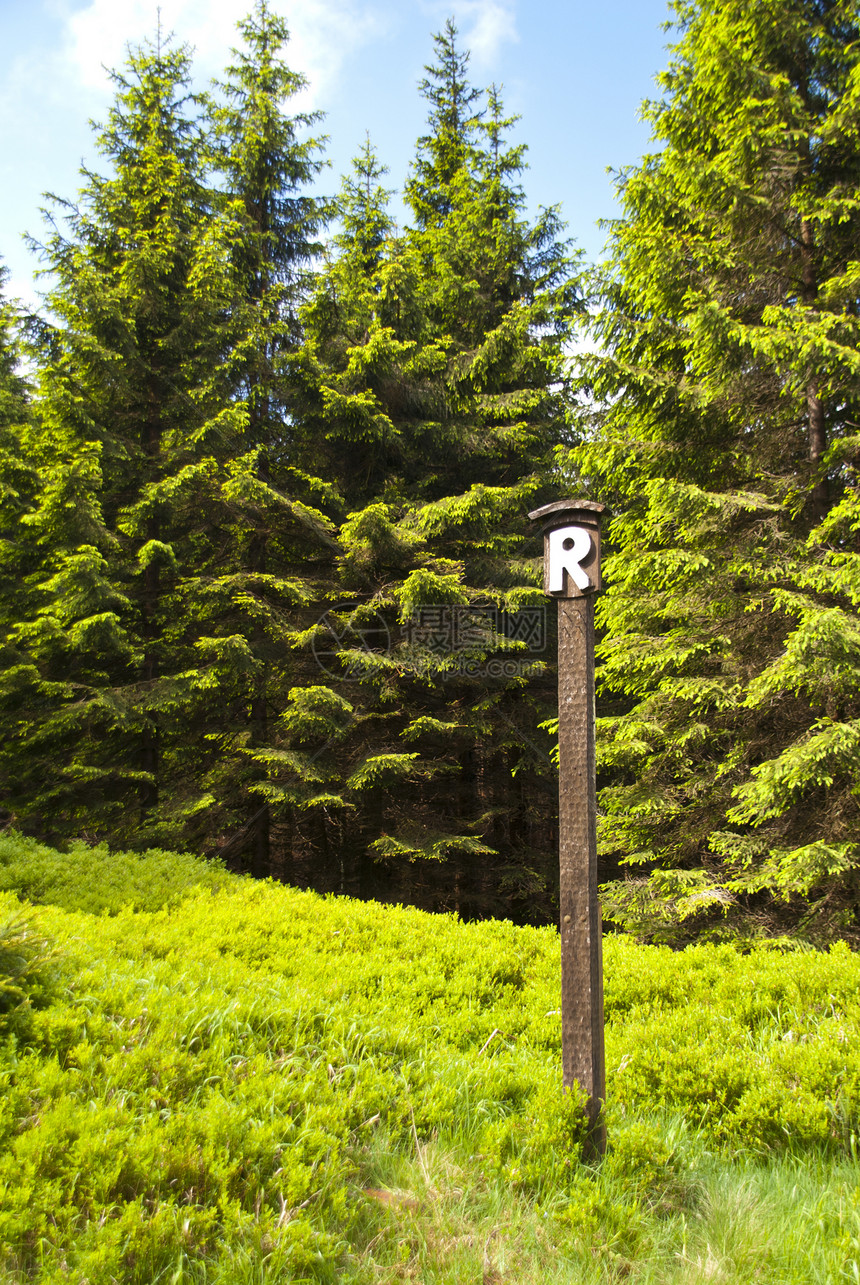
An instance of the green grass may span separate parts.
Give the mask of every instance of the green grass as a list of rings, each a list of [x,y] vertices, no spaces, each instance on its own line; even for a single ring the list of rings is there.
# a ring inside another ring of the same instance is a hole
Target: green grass
[[[860,1179],[855,1162],[860,1068],[860,961],[842,946],[828,953],[770,948],[742,955],[728,947],[644,948],[619,935],[605,940],[609,1153],[599,1166],[581,1163],[577,1104],[560,1093],[557,934],[496,921],[478,924],[246,881],[187,856],[110,854],[100,849],[58,854],[12,835],[0,840],[0,1078],[0,1262],[5,1280],[102,1285],[157,1282],[484,1282],[860,1282]]]

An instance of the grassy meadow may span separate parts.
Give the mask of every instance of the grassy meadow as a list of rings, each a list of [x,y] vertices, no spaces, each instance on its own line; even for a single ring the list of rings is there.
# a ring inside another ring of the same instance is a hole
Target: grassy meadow
[[[0,836],[0,1267],[1,1281],[99,1285],[422,1282],[485,1285],[627,1281],[685,1283],[860,1281],[860,1038],[860,960],[841,945],[827,953],[772,944],[744,954],[726,946],[701,945],[678,953],[611,935],[605,941],[609,1152],[598,1166],[581,1161],[578,1105],[559,1092],[558,936],[498,920],[465,925],[452,917],[316,895],[240,878],[192,857],[158,852],[129,856],[81,846],[64,856],[16,835]]]

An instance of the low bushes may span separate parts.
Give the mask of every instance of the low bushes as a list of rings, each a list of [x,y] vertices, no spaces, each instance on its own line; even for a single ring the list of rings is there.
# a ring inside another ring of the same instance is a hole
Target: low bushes
[[[0,834],[0,890],[12,890],[21,898],[36,903],[47,903],[73,911],[82,911],[92,914],[116,914],[123,906],[138,910],[155,910],[179,902],[192,887],[218,888],[229,877],[217,862],[205,862],[189,854],[151,850],[140,853],[111,853],[105,845],[90,846],[82,842],[72,844],[69,852],[60,852],[18,834]]]
[[[558,1236],[582,1240],[611,1216],[629,1229],[617,1241],[627,1245],[646,1212],[666,1217],[697,1198],[684,1152],[647,1120],[667,1111],[712,1148],[768,1154],[807,1146],[837,1155],[851,1146],[858,1103],[860,962],[841,946],[828,953],[760,949],[746,956],[714,945],[673,952],[609,936],[605,945],[610,1155],[598,1175],[578,1163],[579,1117],[559,1092],[558,942],[555,933],[494,922],[464,925],[453,918],[317,895],[238,878],[186,856],[176,858],[175,877],[167,854],[117,856],[80,848],[67,857],[8,836],[0,840],[0,871],[33,905],[16,905],[11,919],[39,942],[6,1001],[6,1020],[26,1010],[27,1022],[0,1056],[0,1244],[9,1279],[111,1282],[365,1279],[353,1246],[367,1220],[360,1193],[371,1179],[367,1157],[380,1144],[419,1156],[429,1141],[444,1142],[481,1176],[553,1210]],[[49,982],[38,972],[49,938],[54,943]]]

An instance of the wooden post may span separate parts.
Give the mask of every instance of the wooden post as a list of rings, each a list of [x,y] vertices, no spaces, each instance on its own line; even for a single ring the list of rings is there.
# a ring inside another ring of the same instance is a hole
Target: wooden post
[[[600,1113],[605,1097],[605,1071],[601,917],[597,887],[594,685],[594,598],[600,587],[600,520],[605,506],[587,501],[559,501],[530,513],[530,519],[544,521],[544,591],[558,600],[559,811],[561,994],[563,1083],[568,1090],[576,1082],[588,1097],[589,1153],[596,1157],[605,1151],[606,1139]]]

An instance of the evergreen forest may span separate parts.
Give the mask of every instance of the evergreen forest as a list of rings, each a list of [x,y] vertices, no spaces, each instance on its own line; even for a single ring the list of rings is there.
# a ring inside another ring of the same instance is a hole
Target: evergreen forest
[[[860,937],[860,4],[853,0],[672,0],[669,62],[648,105],[653,150],[617,178],[621,212],[607,224],[607,261],[585,265],[556,207],[529,213],[526,153],[498,86],[477,86],[454,20],[433,36],[420,93],[427,117],[401,197],[409,219],[396,221],[384,161],[368,137],[334,196],[319,196],[326,151],[320,115],[295,108],[305,78],[290,67],[288,26],[271,0],[256,0],[218,84],[196,92],[190,50],[159,32],[113,73],[114,105],[97,130],[100,164],[82,171],[79,192],[52,196],[33,250],[44,272],[45,308],[36,316],[5,297],[0,317],[0,826],[40,845],[189,853],[306,889],[541,926],[557,915],[554,611],[542,592],[542,540],[527,512],[571,495],[606,503],[604,590],[598,602],[599,837],[604,920],[651,943],[794,936],[816,943]]]

